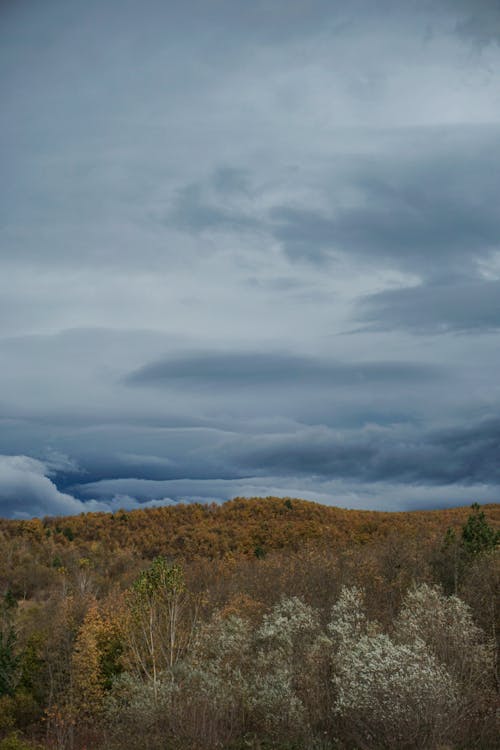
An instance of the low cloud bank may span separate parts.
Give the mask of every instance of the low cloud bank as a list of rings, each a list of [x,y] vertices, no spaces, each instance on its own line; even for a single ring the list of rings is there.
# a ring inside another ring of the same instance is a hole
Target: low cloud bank
[[[480,502],[498,502],[500,495],[498,488],[480,483],[469,485],[462,484],[427,486],[405,485],[388,482],[365,483],[354,480],[299,477],[260,476],[237,479],[196,479],[156,480],[129,478],[96,481],[74,485],[74,493],[62,492],[57,487],[53,464],[26,456],[14,456],[0,455],[0,515],[20,519],[59,515],[74,515],[85,512],[112,512],[121,508],[128,509],[155,507],[183,502],[221,502],[237,496],[244,497],[264,496],[295,497],[348,508],[398,511],[405,510],[441,508]]]
[[[11,518],[22,519],[38,516],[71,515],[92,511],[113,511],[123,507],[131,508],[158,505],[157,501],[139,503],[131,498],[112,497],[104,501],[91,499],[83,501],[70,494],[60,491],[51,477],[56,470],[50,461],[46,462],[23,455],[0,455],[0,514]]]

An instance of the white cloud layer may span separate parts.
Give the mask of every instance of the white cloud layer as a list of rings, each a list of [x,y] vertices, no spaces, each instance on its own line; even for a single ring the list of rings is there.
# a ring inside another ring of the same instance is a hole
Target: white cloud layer
[[[45,516],[74,515],[87,512],[112,512],[122,508],[153,507],[169,501],[165,498],[160,502],[153,500],[141,504],[131,497],[114,496],[104,501],[90,499],[84,502],[67,493],[60,492],[51,477],[54,468],[49,464],[23,455],[16,456],[0,455],[0,513],[20,520],[36,516],[41,517]]]

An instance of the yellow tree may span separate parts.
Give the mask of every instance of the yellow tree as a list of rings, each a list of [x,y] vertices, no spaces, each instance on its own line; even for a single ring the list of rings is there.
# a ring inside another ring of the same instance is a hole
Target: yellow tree
[[[118,624],[103,616],[94,601],[90,606],[80,627],[76,638],[72,656],[72,684],[75,708],[80,720],[87,721],[92,720],[99,715],[102,709],[105,692],[111,685],[112,677],[121,671],[120,658],[122,649],[118,633]]]
[[[72,671],[75,709],[81,719],[88,719],[95,716],[102,707],[104,692],[104,677],[101,669],[98,642],[99,633],[102,627],[102,620],[95,603],[89,609],[79,630],[76,639],[72,657]]]

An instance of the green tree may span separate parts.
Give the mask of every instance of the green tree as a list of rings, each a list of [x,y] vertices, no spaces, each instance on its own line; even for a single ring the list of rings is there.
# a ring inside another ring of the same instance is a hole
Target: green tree
[[[471,512],[466,522],[458,533],[452,528],[448,528],[439,551],[437,551],[433,564],[441,584],[446,592],[457,594],[461,588],[464,578],[474,562],[483,554],[494,551],[500,541],[500,531],[495,531],[488,522],[484,513],[478,504],[474,503],[471,507]]]
[[[465,551],[469,556],[474,557],[482,553],[493,551],[500,542],[500,531],[496,531],[489,525],[484,513],[480,508],[479,504],[475,503],[472,506],[472,512],[466,522],[462,529],[462,545]]]

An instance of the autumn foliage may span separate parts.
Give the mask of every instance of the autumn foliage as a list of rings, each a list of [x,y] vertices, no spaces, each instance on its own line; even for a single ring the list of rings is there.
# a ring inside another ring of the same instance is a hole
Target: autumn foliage
[[[497,737],[500,564],[499,551],[500,505],[395,514],[346,510],[294,499],[258,498],[205,506],[197,504],[106,514],[0,522],[1,569],[0,574],[0,750],[31,748],[67,750],[150,750],[283,749],[354,750],[366,748],[496,748]]]

